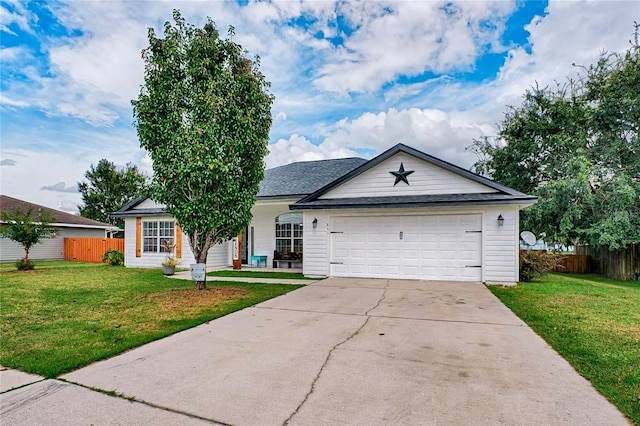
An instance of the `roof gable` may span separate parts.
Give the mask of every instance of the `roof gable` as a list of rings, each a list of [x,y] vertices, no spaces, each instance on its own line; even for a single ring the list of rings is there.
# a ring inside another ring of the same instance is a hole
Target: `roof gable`
[[[402,196],[448,194],[475,193],[491,193],[498,192],[496,189],[443,168],[403,152],[399,152],[324,193],[318,198],[345,198],[363,196]]]
[[[316,208],[331,208],[339,205],[343,208],[363,206],[374,207],[378,204],[393,207],[398,207],[404,204],[410,205],[428,205],[432,202],[441,204],[450,202],[458,204],[473,203],[495,203],[518,202],[524,204],[533,204],[536,198],[527,195],[457,166],[402,144],[398,144],[390,149],[292,205],[291,209]],[[402,177],[396,178],[399,174],[405,177],[406,183]]]

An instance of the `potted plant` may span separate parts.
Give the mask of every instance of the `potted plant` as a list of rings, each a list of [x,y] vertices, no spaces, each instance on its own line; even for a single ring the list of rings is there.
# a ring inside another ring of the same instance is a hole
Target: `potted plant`
[[[162,262],[163,272],[165,276],[174,275],[176,266],[180,263],[173,255],[173,250],[177,244],[170,244],[168,240],[163,240],[162,246],[167,255],[166,259]]]

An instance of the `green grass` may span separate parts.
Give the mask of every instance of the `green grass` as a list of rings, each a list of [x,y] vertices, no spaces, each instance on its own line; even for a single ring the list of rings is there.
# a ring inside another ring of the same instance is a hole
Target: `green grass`
[[[207,272],[207,276],[216,277],[239,277],[281,279],[314,279],[306,277],[301,273],[273,271],[258,271],[236,270],[219,270],[215,271]]]
[[[513,287],[488,286],[491,291],[572,365],[581,375],[590,380],[594,387],[614,404],[636,425],[640,425],[640,282],[611,280],[606,278],[583,275],[548,274],[545,278],[529,283],[522,283]]]
[[[0,299],[2,303],[0,313],[0,365],[51,378],[101,359],[107,358],[127,350],[294,290],[300,286],[281,284],[251,284],[235,282],[207,281],[208,290],[196,291],[192,281],[167,278],[163,276],[161,269],[130,269],[97,264],[78,264],[71,262],[60,262],[43,267],[45,262],[39,262],[34,271],[20,272],[0,272]]]
[[[36,266],[35,267],[36,270],[42,269],[57,268],[61,267],[70,268],[87,268],[106,266],[103,264],[83,262],[77,262],[61,260],[46,261],[44,260],[36,260],[32,262],[34,262]],[[0,263],[0,272],[16,271],[15,265],[13,261],[9,263]]]

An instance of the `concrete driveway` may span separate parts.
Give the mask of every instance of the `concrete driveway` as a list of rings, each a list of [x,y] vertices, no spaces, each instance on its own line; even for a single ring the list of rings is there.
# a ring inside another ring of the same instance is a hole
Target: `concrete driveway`
[[[2,395],[2,424],[219,424],[242,425],[376,424],[535,425],[627,425],[625,419],[536,334],[506,308],[482,284],[329,278],[288,294],[65,375],[63,381],[45,380]],[[135,402],[102,394],[90,389],[112,391]]]

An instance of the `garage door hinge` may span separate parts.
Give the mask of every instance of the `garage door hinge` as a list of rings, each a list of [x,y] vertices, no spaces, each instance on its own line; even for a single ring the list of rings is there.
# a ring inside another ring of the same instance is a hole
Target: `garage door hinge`
[[[334,234],[342,234],[345,232],[339,231],[332,231],[329,233]]]
[[[464,232],[468,233],[482,233],[482,231],[480,230],[468,230]]]
[[[345,263],[341,262],[330,262],[330,264],[340,264],[341,265]]]
[[[465,265],[465,267],[481,268],[483,266],[479,265]]]

